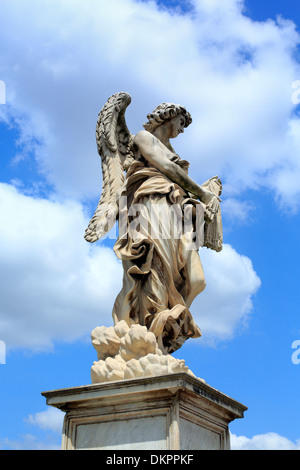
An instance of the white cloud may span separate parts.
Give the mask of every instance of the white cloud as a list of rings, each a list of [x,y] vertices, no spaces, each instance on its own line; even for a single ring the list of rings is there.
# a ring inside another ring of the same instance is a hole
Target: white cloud
[[[94,139],[94,131],[97,114],[109,95],[117,91],[126,90],[132,95],[133,101],[127,113],[127,120],[132,133],[140,129],[147,113],[161,101],[175,101],[187,106],[193,117],[194,123],[176,143],[175,149],[191,162],[192,176],[200,182],[217,173],[224,181],[224,198],[239,194],[248,188],[268,188],[274,193],[281,207],[296,210],[300,204],[299,166],[299,118],[291,115],[295,106],[292,102],[292,83],[300,77],[300,69],[293,53],[299,41],[294,24],[285,20],[256,22],[243,15],[243,2],[236,0],[213,1],[193,0],[194,10],[192,15],[159,10],[153,2],[139,2],[132,0],[91,1],[69,0],[36,1],[1,0],[1,14],[0,43],[4,45],[0,73],[7,86],[7,106],[2,106],[0,113],[10,112],[20,126],[23,140],[29,148],[34,146],[40,167],[59,193],[78,198],[98,197],[101,180],[100,162],[97,157]],[[33,137],[38,138],[43,145],[37,145]]]
[[[252,216],[252,211],[254,210],[254,206],[251,201],[242,201],[235,197],[227,197],[222,203],[222,214],[224,218],[228,221],[232,221],[244,224],[250,220]]]
[[[26,422],[34,425],[38,427],[43,430],[48,430],[52,431],[56,433],[62,433],[62,429],[64,416],[64,413],[55,408],[49,407],[45,410],[47,411],[38,412],[33,415],[29,415],[25,420]]]
[[[207,285],[203,293],[197,297],[192,305],[191,310],[203,334],[201,342],[208,344],[213,343],[217,340],[229,340],[239,331],[244,331],[253,307],[253,297],[261,285],[261,282],[253,267],[251,260],[247,257],[239,254],[229,244],[224,244],[223,250],[219,253],[206,249],[199,250],[204,270]]]
[[[139,130],[148,112],[161,101],[175,101],[187,106],[193,117],[193,123],[174,145],[179,154],[191,161],[191,177],[200,182],[217,173],[223,180],[224,215],[238,218],[242,222],[251,217],[252,204],[240,198],[245,188],[270,189],[283,209],[296,212],[300,200],[299,165],[300,125],[298,116],[293,116],[292,85],[300,76],[300,68],[293,54],[299,40],[294,23],[285,20],[256,22],[243,15],[243,2],[235,0],[214,1],[193,0],[194,11],[192,15],[159,10],[153,2],[137,2],[133,0],[91,1],[87,2],[63,0],[39,1],[3,0],[1,4],[0,44],[5,44],[0,70],[0,76],[6,83],[8,104],[0,108],[2,118],[14,120],[21,129],[21,141],[27,149],[35,149],[38,163],[48,181],[54,185],[58,199],[50,201],[31,198],[2,187],[8,202],[14,208],[5,213],[7,223],[3,225],[2,269],[5,273],[2,289],[6,292],[1,321],[8,344],[43,348],[51,347],[52,341],[63,337],[75,340],[97,322],[109,321],[112,305],[119,288],[114,281],[121,278],[121,268],[112,252],[100,245],[88,247],[81,236],[87,221],[80,202],[101,196],[100,160],[96,153],[94,134],[97,113],[111,93],[121,90],[129,91],[133,99],[127,111],[127,123],[133,133]],[[228,338],[245,325],[252,308],[252,299],[260,284],[250,260],[237,253],[227,244],[219,255],[205,250],[201,252],[207,283],[206,291],[193,303],[192,310],[203,332],[211,338]],[[98,267],[103,265],[111,267],[106,276]],[[238,280],[239,292],[234,289]]]
[[[12,347],[21,347],[36,350],[45,350],[50,349],[54,340],[72,341],[84,337],[97,325],[110,323],[113,302],[121,286],[122,278],[122,268],[112,250],[100,244],[93,246],[87,243],[83,237],[88,220],[79,204],[72,202],[62,203],[23,195],[10,185],[0,184],[0,218],[1,222],[0,235],[0,324],[1,338],[6,344],[8,349]]]
[[[55,442],[49,442],[49,438],[47,441],[40,440],[35,436],[29,433],[24,435],[19,439],[13,440],[8,438],[0,439],[0,450],[60,450],[61,446]]]
[[[270,433],[256,435],[251,438],[248,438],[244,436],[237,436],[232,433],[230,437],[231,441],[231,446],[232,450],[300,450],[300,439],[294,442],[278,434],[273,432],[268,432]]]
[[[29,432],[13,440],[9,438],[0,438],[0,450],[61,450],[61,444],[64,414],[65,413],[55,408],[49,407],[44,411],[35,413],[30,415],[24,419],[24,422],[35,427],[35,433]]]

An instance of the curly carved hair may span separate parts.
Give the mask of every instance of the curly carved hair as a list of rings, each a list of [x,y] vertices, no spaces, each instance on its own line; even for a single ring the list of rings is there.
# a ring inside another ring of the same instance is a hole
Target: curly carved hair
[[[149,121],[142,126],[149,132],[153,133],[155,129],[164,123],[164,122],[173,118],[180,114],[184,115],[185,121],[184,127],[188,127],[191,124],[192,120],[190,113],[182,106],[177,104],[169,103],[163,103],[155,108],[153,112],[147,115],[148,120]]]

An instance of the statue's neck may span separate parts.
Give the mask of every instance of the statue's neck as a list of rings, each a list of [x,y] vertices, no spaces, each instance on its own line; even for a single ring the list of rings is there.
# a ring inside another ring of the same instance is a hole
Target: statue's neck
[[[169,136],[167,134],[163,126],[159,126],[158,129],[157,127],[153,133],[153,134],[161,143],[167,147],[170,151],[175,153],[173,148],[170,142]]]

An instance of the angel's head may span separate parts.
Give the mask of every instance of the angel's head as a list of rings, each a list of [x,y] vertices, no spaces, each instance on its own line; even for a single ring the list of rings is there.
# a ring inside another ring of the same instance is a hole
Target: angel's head
[[[182,106],[177,104],[169,103],[163,103],[155,108],[153,112],[147,115],[148,122],[143,125],[144,128],[151,133],[154,133],[157,128],[172,121],[173,125],[173,133],[175,134],[170,137],[175,137],[187,127],[191,124],[192,120],[191,116],[187,110]]]

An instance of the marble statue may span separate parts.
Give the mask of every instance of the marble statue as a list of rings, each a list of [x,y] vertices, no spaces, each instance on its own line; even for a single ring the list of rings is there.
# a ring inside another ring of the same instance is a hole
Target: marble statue
[[[126,124],[125,112],[132,99],[127,93],[121,92],[110,97],[99,114],[96,131],[97,146],[102,162],[103,185],[100,201],[85,233],[85,239],[92,243],[107,235],[117,221],[119,229],[118,238],[114,246],[115,255],[122,261],[124,275],[122,288],[115,301],[112,312],[114,327],[96,327],[92,333],[92,343],[97,351],[98,359],[92,367],[92,382],[98,382],[181,371],[189,371],[184,362],[173,358],[171,353],[179,349],[187,339],[201,337],[201,332],[193,318],[189,309],[194,299],[205,287],[205,279],[198,251],[201,245],[219,252],[222,248],[222,226],[220,206],[221,182],[217,175],[199,186],[188,175],[189,162],[179,158],[169,140],[176,138],[192,121],[190,114],[183,106],[171,103],[163,103],[147,116],[148,120],[136,135],[131,134]]]

